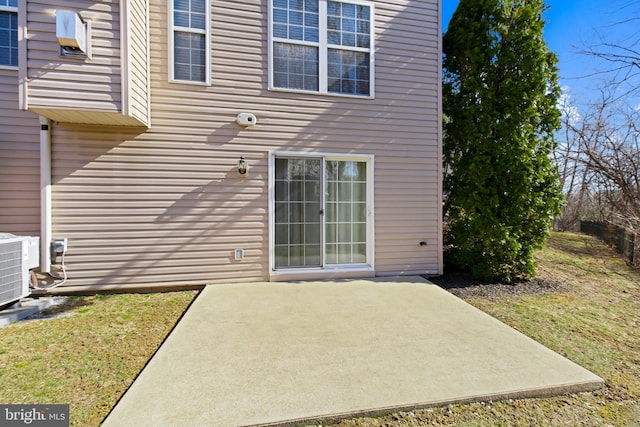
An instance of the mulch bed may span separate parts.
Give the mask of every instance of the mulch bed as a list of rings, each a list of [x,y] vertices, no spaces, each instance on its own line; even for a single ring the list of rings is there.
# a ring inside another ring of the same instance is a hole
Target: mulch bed
[[[556,293],[566,290],[562,283],[545,278],[536,278],[526,281],[516,282],[509,284],[484,282],[473,279],[469,274],[458,272],[449,272],[442,276],[426,278],[431,282],[437,285],[451,293],[461,298],[471,298],[476,297],[490,299],[499,299],[507,297]]]

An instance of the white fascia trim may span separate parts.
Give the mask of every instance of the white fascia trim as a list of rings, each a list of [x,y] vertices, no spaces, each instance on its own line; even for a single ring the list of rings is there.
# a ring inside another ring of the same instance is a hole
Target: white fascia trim
[[[21,110],[28,110],[28,90],[27,67],[27,12],[26,1],[20,1],[18,11],[18,94],[18,103]]]
[[[151,38],[150,15],[150,5],[149,1],[146,1],[146,17],[145,15],[146,21],[146,75],[147,83],[146,87],[147,91],[147,124],[150,129],[151,125],[152,125],[151,120],[152,115],[151,114]]]
[[[122,79],[121,77],[121,106],[122,114],[126,116],[130,116],[130,109],[129,94],[131,78],[130,63],[129,35],[130,15],[129,0],[120,0],[120,25],[121,29],[120,40],[120,62]]]
[[[20,1],[18,4],[18,8],[14,11],[18,13],[18,67],[2,66],[1,68],[7,70],[18,70],[18,108],[25,111],[29,106],[27,92],[27,1]],[[11,10],[16,8],[3,8],[3,10]]]

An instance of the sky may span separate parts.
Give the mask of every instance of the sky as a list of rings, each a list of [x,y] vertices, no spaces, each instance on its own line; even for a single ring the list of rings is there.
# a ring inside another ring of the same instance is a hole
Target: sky
[[[627,45],[633,40],[638,40],[640,32],[639,20],[620,24],[631,16],[640,17],[640,2],[636,0],[546,0],[547,10],[544,15],[546,23],[544,33],[549,49],[558,55],[560,83],[564,91],[577,101],[586,102],[594,96],[594,89],[602,85],[605,78],[602,74],[593,74],[603,69],[605,64],[578,52],[590,44],[598,43],[601,37],[610,42]],[[443,28],[445,32],[448,23],[458,4],[458,0],[442,0],[443,12]]]

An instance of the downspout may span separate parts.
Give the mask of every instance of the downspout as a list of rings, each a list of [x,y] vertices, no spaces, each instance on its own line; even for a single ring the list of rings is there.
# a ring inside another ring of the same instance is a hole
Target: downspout
[[[51,125],[50,120],[43,116],[39,116],[40,122],[40,203],[41,207],[40,230],[40,271],[43,273],[50,273],[51,269],[51,262],[50,247],[52,240],[52,219],[51,172]]]

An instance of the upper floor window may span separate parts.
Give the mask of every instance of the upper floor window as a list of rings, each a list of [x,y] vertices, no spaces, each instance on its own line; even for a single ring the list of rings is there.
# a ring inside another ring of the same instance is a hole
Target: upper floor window
[[[18,0],[0,0],[0,66],[18,67],[18,25],[17,14]]]
[[[209,52],[210,38],[210,23],[209,0],[171,0],[170,5],[170,33],[169,37],[170,53],[170,80],[175,81],[203,83],[208,84],[210,80],[210,56]]]
[[[271,17],[271,39],[272,45],[270,87],[286,89],[363,96],[373,96],[373,5],[361,1],[306,0],[272,0]]]

